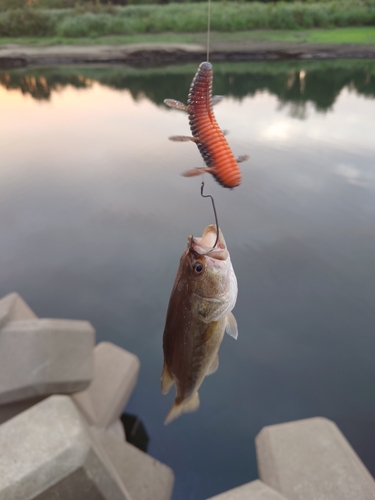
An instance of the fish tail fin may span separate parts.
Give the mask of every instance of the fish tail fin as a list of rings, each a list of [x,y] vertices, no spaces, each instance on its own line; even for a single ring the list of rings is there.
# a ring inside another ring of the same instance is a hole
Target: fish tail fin
[[[164,363],[163,368],[161,380],[161,388],[162,394],[167,394],[170,390],[174,383],[174,381],[172,377],[166,364],[167,363]]]
[[[166,425],[177,418],[184,413],[188,413],[196,411],[199,407],[200,403],[199,396],[198,392],[195,392],[193,396],[186,402],[178,403],[175,402],[172,407],[165,420],[164,424]]]
[[[199,168],[195,168],[182,172],[182,174],[181,175],[185,177],[191,177],[200,175],[206,172],[211,173],[212,173],[212,169],[208,167],[207,168],[203,167],[197,167]]]

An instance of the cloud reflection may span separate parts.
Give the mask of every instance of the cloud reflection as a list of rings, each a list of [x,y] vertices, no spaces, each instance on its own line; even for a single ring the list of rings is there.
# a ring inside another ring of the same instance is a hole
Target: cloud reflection
[[[238,87],[242,100],[229,97],[214,109],[220,126],[231,131],[228,140],[235,154],[250,154],[250,160],[242,165],[243,183],[235,191],[225,190],[209,177],[205,188],[214,195],[219,217],[239,282],[239,300],[234,312],[240,328],[238,343],[226,338],[220,356],[220,369],[202,388],[202,410],[165,429],[162,422],[169,405],[158,389],[162,359],[161,339],[167,303],[178,264],[189,234],[199,234],[213,217],[210,203],[199,196],[200,178],[183,179],[178,173],[203,163],[195,144],[169,142],[168,135],[190,133],[186,114],[163,107],[159,96],[176,97],[173,78],[164,80],[170,86],[154,90],[154,99],[134,100],[131,90],[94,82],[85,90],[67,84],[42,104],[28,95],[0,89],[2,120],[0,124],[1,163],[0,168],[0,294],[17,290],[40,316],[88,319],[96,327],[99,340],[111,340],[141,356],[141,376],[128,410],[141,415],[151,435],[150,453],[175,468],[177,498],[207,498],[216,486],[219,475],[222,490],[256,478],[255,454],[248,446],[263,425],[321,414],[333,418],[373,419],[375,412],[372,381],[375,375],[373,338],[375,282],[375,195],[373,123],[375,100],[343,89],[336,93],[331,113],[321,114],[310,101],[305,120],[297,120],[278,104],[286,88],[283,75],[276,90],[272,64],[266,78],[257,84],[241,76]],[[234,474],[227,466],[228,449],[232,451]],[[306,70],[304,96],[309,90],[309,74]],[[291,90],[301,86],[297,78],[289,83]],[[150,81],[143,94],[153,90]],[[258,87],[253,97],[251,86]]]

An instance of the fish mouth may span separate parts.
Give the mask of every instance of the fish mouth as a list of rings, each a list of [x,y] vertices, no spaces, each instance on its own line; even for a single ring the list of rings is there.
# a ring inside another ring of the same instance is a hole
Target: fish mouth
[[[205,229],[201,237],[197,237],[189,236],[188,244],[190,251],[196,254],[201,255],[208,255],[213,258],[220,260],[226,260],[228,257],[228,253],[224,237],[222,232],[219,227],[219,233],[218,240],[215,247],[214,246],[217,236],[217,229],[215,224],[209,224]]]

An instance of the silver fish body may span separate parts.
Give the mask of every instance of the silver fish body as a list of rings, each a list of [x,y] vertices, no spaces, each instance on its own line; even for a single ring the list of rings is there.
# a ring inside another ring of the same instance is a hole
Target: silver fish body
[[[219,229],[219,237],[216,247],[212,248],[216,238],[216,225],[208,225],[199,239],[189,236],[187,247],[181,258],[179,267],[169,302],[163,339],[164,363],[161,384],[163,394],[168,393],[175,382],[176,386],[176,396],[175,401],[165,421],[165,425],[184,413],[194,411],[199,407],[198,389],[206,376],[216,371],[218,364],[218,352],[225,330],[233,337],[237,338],[237,323],[231,311],[235,304],[237,296],[237,282],[223,235]]]

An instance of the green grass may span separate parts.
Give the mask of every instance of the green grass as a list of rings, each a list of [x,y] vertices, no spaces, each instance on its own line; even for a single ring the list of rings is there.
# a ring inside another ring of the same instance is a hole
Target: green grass
[[[205,32],[207,25],[207,3],[172,3],[165,5],[129,5],[125,7],[116,7],[78,6],[73,9],[42,9],[31,7],[0,12],[0,36],[7,37],[39,36],[65,38],[95,38],[105,36],[126,36],[140,34],[174,32],[174,33]],[[284,2],[276,3],[221,1],[212,3],[211,12],[211,29],[215,31],[236,33],[241,31],[258,30],[308,30],[317,28],[328,29],[336,27],[375,26],[375,0],[333,0],[319,3]]]
[[[299,30],[256,30],[245,32],[226,33],[216,32],[211,32],[211,42],[240,43],[245,43],[249,41],[260,42],[293,42],[339,44],[347,43],[356,44],[375,44],[375,27],[351,27],[349,28],[325,29]],[[157,34],[142,34],[123,36],[87,37],[79,38],[57,37],[6,37],[0,38],[0,45],[11,44],[16,44],[38,46],[63,45],[81,45],[104,44],[112,45],[136,43],[155,43],[159,42],[182,43],[206,43],[206,35],[202,33],[175,33],[170,32]]]

